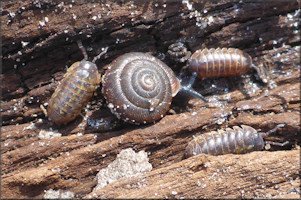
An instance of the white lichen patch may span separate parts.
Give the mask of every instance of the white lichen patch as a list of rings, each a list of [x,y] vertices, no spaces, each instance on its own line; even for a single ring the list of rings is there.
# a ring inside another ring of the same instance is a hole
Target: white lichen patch
[[[36,128],[34,123],[32,121],[29,126],[23,128],[23,132],[25,130],[32,130]]]
[[[94,191],[98,190],[111,183],[116,181],[121,178],[125,177],[129,177],[136,176],[144,172],[147,172],[152,170],[152,166],[149,162],[149,160],[145,151],[141,151],[137,153],[133,150],[133,149],[129,148],[123,150],[118,154],[116,159],[112,163],[108,165],[108,167],[101,170],[99,172],[97,175],[97,185],[94,189]]]
[[[190,0],[182,0],[182,4],[186,4],[187,8],[189,9],[187,10],[192,10],[193,8],[193,6],[191,2],[188,1]]]
[[[39,132],[38,138],[41,139],[51,139],[57,137],[61,137],[62,135],[61,133],[52,131],[42,130]]]
[[[45,193],[43,197],[45,199],[70,199],[74,198],[74,193],[70,191],[64,191],[49,189],[44,191]]]

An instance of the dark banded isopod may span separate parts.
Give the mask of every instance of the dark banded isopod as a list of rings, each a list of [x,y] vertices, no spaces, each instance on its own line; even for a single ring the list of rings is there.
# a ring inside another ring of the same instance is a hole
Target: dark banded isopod
[[[93,93],[99,85],[101,81],[101,78],[96,65],[94,62],[107,52],[107,48],[97,56],[91,61],[93,62],[87,61],[88,57],[86,52],[80,41],[78,41],[78,45],[84,56],[84,60],[76,62],[68,69],[61,82],[58,86],[48,102],[47,113],[48,118],[56,124],[58,125],[62,124],[66,124],[71,121],[75,119],[80,113],[83,107],[85,107],[90,98],[92,97]]]
[[[201,154],[219,155],[230,154],[242,154],[254,151],[262,150],[267,143],[275,145],[284,146],[289,142],[282,143],[278,143],[269,141],[265,141],[262,139],[266,137],[270,134],[274,132],[279,128],[284,126],[284,124],[279,124],[274,128],[266,133],[262,133],[258,132],[253,128],[245,125],[241,125],[241,128],[235,125],[232,129],[227,127],[225,130],[212,131],[198,136],[188,143],[185,153],[186,158],[196,155]]]
[[[199,78],[206,77],[206,78],[217,77],[234,76],[244,74],[251,69],[252,65],[252,60],[250,56],[246,53],[241,50],[232,48],[220,48],[214,49],[212,48],[210,49],[197,50],[195,53],[193,53],[189,60],[189,70],[192,72],[196,72]]]

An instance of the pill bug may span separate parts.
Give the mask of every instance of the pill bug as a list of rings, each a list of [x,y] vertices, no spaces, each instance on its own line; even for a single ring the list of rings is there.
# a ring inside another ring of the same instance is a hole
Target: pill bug
[[[215,48],[208,49],[206,48],[201,50],[197,50],[189,59],[189,71],[193,73],[193,71],[197,73],[198,78],[208,78],[223,77],[236,76],[244,74],[250,70],[254,68],[262,82],[267,83],[269,78],[266,69],[262,66],[257,66],[252,63],[252,59],[250,55],[243,51],[238,49],[232,48],[219,48],[213,49]]]
[[[182,63],[188,61],[188,66],[184,67],[186,69],[187,67],[191,73],[196,72],[198,78],[208,78],[225,77],[241,75],[247,73],[250,69],[254,69],[262,82],[267,83],[269,82],[269,76],[265,67],[266,66],[257,66],[252,63],[252,59],[250,55],[243,51],[235,48],[220,48],[200,49],[195,52],[191,55],[191,52],[187,50],[183,43],[177,42],[169,46],[167,52],[173,60]]]
[[[189,71],[197,73],[199,78],[205,77],[208,78],[215,77],[230,76],[234,76],[244,74],[251,69],[252,64],[252,60],[250,56],[246,53],[238,49],[230,48],[220,48],[214,49],[212,48],[210,49],[197,50],[195,53],[193,53],[189,60]]]
[[[131,52],[120,56],[111,63],[102,78],[102,92],[112,113],[114,113],[118,118],[130,123],[138,124],[154,122],[160,119],[165,115],[169,108],[173,97],[178,94],[179,91],[195,97],[203,98],[204,97],[192,89],[190,82],[187,84],[181,84],[181,80],[177,78],[172,70],[168,66],[158,59],[148,54],[139,52]],[[194,75],[191,82],[194,82],[196,75]]]
[[[212,131],[198,136],[189,142],[186,148],[185,154],[186,158],[196,155],[201,154],[218,155],[231,154],[242,154],[254,151],[262,150],[267,143],[275,145],[282,146],[287,145],[288,141],[284,143],[280,143],[268,141],[264,141],[263,139],[280,128],[284,126],[284,124],[279,124],[271,130],[265,133],[258,132],[253,128],[249,126],[245,125],[241,125],[241,127],[235,126],[231,129],[232,128],[226,128],[226,130],[222,130]]]
[[[45,113],[51,121],[58,125],[65,124],[75,119],[80,113],[83,107],[85,107],[90,98],[92,97],[93,93],[100,84],[101,78],[96,65],[94,62],[107,52],[107,48],[97,56],[91,61],[93,62],[87,61],[88,57],[86,52],[81,42],[82,41],[78,41],[78,46],[85,58],[81,61],[76,62],[72,64],[65,74],[61,82],[55,90],[48,102],[47,112]]]

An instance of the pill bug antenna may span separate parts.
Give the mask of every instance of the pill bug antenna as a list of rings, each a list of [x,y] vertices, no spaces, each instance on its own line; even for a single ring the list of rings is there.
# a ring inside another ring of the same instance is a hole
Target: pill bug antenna
[[[48,118],[48,114],[46,109],[41,103],[40,108],[44,114],[46,118],[47,116]]]
[[[93,63],[97,62],[95,61],[101,58],[100,57],[106,53],[108,49],[108,47],[105,47],[100,54],[99,54],[93,58],[92,63]]]
[[[88,56],[86,50],[83,45],[81,41],[82,40],[77,40],[77,42],[78,46],[82,53],[84,57],[84,60],[88,60]]]
[[[272,129],[265,133],[260,133],[262,136],[264,138],[271,134],[272,133],[276,132],[278,129],[285,126],[285,124],[279,124]],[[277,146],[284,146],[290,143],[288,142],[290,141],[287,141],[283,143],[276,142],[270,141],[266,141],[263,143],[268,144],[269,144]]]
[[[252,66],[253,70],[254,68],[259,78],[263,83],[267,84],[269,81],[269,76],[267,67],[264,65],[260,66],[260,67],[253,64],[252,64],[251,68]]]
[[[181,88],[179,92],[180,93],[186,96],[190,96],[195,98],[199,98],[206,102],[208,102],[208,100],[202,95],[193,89],[192,87],[194,83],[197,76],[197,74],[195,71],[190,78],[189,82],[186,84],[182,84],[181,82]],[[182,82],[182,79],[179,80]]]
[[[277,146],[284,146],[290,143],[288,142],[290,141],[287,141],[283,143],[276,142],[270,141],[265,141],[265,144],[269,144]]]
[[[272,133],[276,132],[279,128],[281,128],[285,126],[285,124],[279,124],[272,129],[265,133],[261,133],[262,137],[264,138],[268,136]]]

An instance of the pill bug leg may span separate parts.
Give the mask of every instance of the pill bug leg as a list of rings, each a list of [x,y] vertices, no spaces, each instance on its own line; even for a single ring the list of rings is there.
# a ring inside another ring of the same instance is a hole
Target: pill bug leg
[[[181,88],[179,92],[180,93],[186,96],[190,96],[195,98],[199,98],[206,102],[208,102],[208,100],[202,95],[193,89],[192,87],[194,83],[197,76],[197,74],[195,71],[190,78],[189,82],[186,84],[182,84],[181,82]]]

